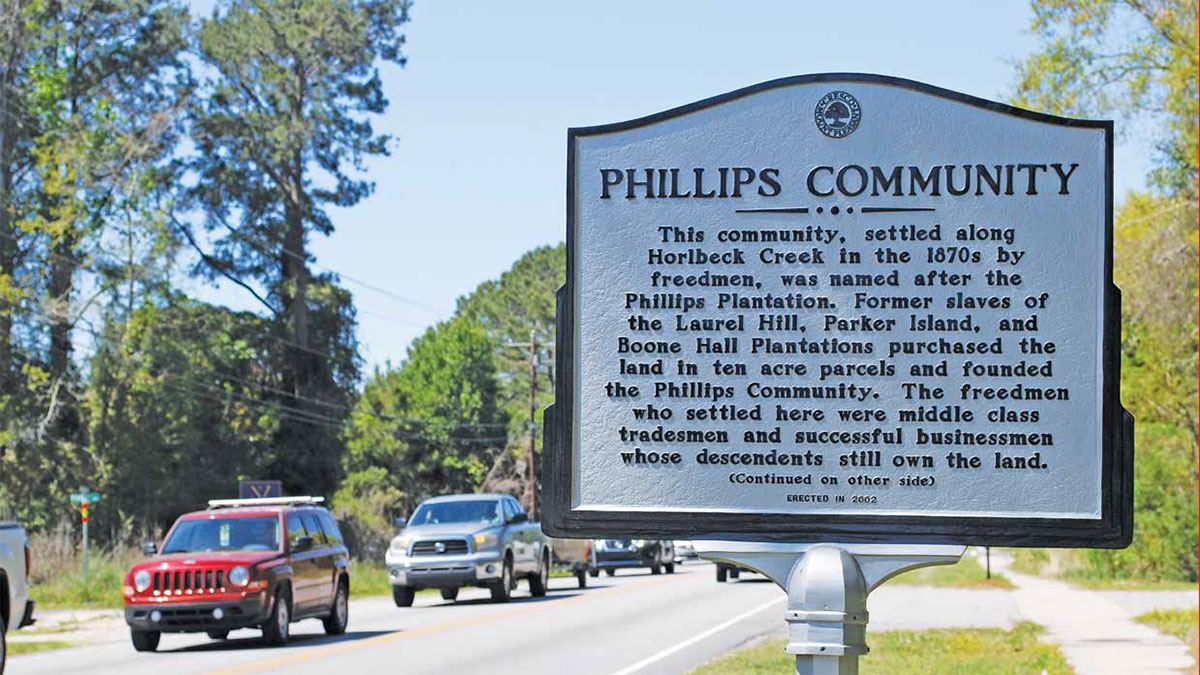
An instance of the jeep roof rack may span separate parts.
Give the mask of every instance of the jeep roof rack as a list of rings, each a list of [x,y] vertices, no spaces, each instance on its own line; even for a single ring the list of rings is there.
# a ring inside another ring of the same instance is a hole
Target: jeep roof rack
[[[293,496],[287,497],[247,498],[243,499],[217,499],[208,501],[208,509],[261,506],[277,506],[314,505],[324,502],[324,497],[316,496]]]

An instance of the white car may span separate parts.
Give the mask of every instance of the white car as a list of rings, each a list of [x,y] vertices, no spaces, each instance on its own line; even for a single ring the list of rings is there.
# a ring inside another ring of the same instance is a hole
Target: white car
[[[0,675],[4,672],[7,652],[6,643],[6,634],[8,630],[14,630],[31,624],[34,604],[29,595],[29,578],[30,550],[25,532],[21,526],[13,522],[0,522]]]
[[[685,560],[698,560],[698,555],[691,540],[676,540],[674,543],[674,556],[676,562],[681,563]]]

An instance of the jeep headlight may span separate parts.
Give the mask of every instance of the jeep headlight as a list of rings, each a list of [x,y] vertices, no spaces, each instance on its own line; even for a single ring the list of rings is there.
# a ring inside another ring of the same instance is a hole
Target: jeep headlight
[[[134,574],[133,580],[135,589],[139,592],[142,592],[149,588],[151,584],[151,576],[149,572],[145,570],[140,570]]]
[[[474,544],[476,550],[487,550],[497,548],[499,540],[495,533],[488,532],[476,533],[473,538]]]
[[[229,573],[228,579],[231,585],[242,587],[248,585],[250,574],[248,568],[243,565],[239,565],[232,568]]]

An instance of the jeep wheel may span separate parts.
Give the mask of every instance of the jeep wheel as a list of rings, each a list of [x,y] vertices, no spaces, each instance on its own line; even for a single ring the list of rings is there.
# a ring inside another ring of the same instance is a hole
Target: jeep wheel
[[[616,570],[614,569],[606,569],[605,572],[607,576],[611,577],[615,576]]]
[[[593,578],[598,578],[601,571],[597,568],[593,568],[588,570],[587,575]]]
[[[492,601],[501,603],[510,601],[513,581],[512,559],[506,557],[502,567],[501,579],[494,583],[490,588]]]
[[[730,567],[729,574],[730,578],[735,580],[739,579],[740,573],[740,569],[736,567]]]
[[[228,630],[210,630],[206,632],[209,638],[215,640],[223,640],[227,639],[230,631]]]
[[[459,589],[456,587],[454,588],[446,588],[440,589],[440,594],[443,600],[448,601],[455,601],[459,593]]]
[[[155,652],[160,642],[161,633],[156,631],[131,630],[131,640],[136,651],[141,652]]]
[[[665,564],[665,570],[667,574],[675,574],[675,568],[676,564],[674,562],[670,562]]]
[[[587,587],[587,579],[590,573],[586,573],[582,570],[580,570],[575,573],[579,589],[583,589]]]
[[[403,608],[412,606],[415,596],[415,591],[413,587],[407,586],[393,586],[392,591],[393,599],[396,606]]]
[[[541,557],[537,571],[534,575],[529,577],[529,584],[530,592],[532,597],[541,597],[545,596],[548,588],[548,583],[550,563],[548,554],[544,553]]]
[[[290,595],[285,587],[276,591],[273,610],[265,623],[261,625],[264,640],[267,644],[275,646],[284,646],[289,638],[291,616],[290,611]]]
[[[324,632],[328,635],[340,635],[345,632],[348,624],[348,583],[344,580],[339,580],[334,600],[329,615],[323,619]]]

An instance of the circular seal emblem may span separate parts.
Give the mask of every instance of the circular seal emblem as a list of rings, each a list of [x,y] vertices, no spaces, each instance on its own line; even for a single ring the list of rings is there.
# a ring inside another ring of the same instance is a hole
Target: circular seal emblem
[[[861,108],[859,102],[849,93],[842,91],[834,91],[826,94],[818,102],[815,109],[815,123],[819,130],[828,137],[835,138],[842,138],[852,133],[858,127],[861,117]]]

